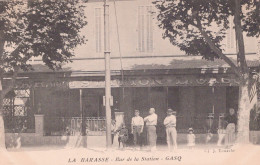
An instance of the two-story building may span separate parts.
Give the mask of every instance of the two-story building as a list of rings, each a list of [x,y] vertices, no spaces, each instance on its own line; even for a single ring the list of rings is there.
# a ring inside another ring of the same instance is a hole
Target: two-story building
[[[158,115],[158,141],[165,142],[165,132],[163,122],[168,107],[177,111],[177,132],[186,134],[188,127],[193,127],[195,133],[204,134],[209,130],[213,133],[217,133],[217,128],[222,127],[220,123],[228,108],[238,108],[238,79],[227,64],[223,60],[207,61],[198,56],[189,56],[171,44],[168,40],[162,38],[163,31],[158,26],[156,18],[156,10],[151,0],[110,0],[109,5],[110,45],[111,55],[111,83],[113,100],[112,117],[118,120],[124,115],[124,121],[129,128],[135,109],[140,110],[141,117],[145,117],[150,107],[155,108]],[[104,47],[103,0],[88,0],[85,12],[87,17],[88,25],[81,31],[88,39],[87,43],[77,48],[71,63],[65,64],[62,70],[54,72],[43,66],[40,59],[31,59],[35,70],[30,72],[20,73],[15,90],[9,94],[5,101],[5,114],[6,133],[15,127],[26,120],[26,133],[34,133],[37,128],[34,114],[43,114],[44,121],[43,132],[44,136],[65,135],[78,135],[82,130],[82,119],[86,124],[88,136],[104,135],[105,127],[105,109],[103,105],[103,97],[105,93],[104,84]],[[245,42],[248,65],[252,70],[259,71],[259,58],[257,52],[257,39],[246,37]],[[230,29],[227,33],[227,37],[223,42],[223,46],[230,59],[236,62],[236,47],[234,30]]]

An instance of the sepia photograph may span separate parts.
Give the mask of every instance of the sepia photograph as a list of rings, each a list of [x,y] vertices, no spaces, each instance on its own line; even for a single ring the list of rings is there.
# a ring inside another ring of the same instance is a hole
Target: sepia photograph
[[[252,165],[260,163],[260,0],[0,0],[0,165],[7,165],[122,165],[159,165],[175,164],[198,165]]]

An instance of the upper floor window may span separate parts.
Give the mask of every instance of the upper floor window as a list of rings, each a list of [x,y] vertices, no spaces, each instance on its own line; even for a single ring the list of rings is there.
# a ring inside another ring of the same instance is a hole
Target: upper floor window
[[[101,8],[95,8],[95,34],[96,48],[96,52],[101,52]]]
[[[229,28],[227,32],[227,41],[226,45],[227,43],[227,48],[230,49],[236,48],[235,47],[235,43],[236,45],[235,41],[235,37],[234,24],[232,16],[229,20]]]
[[[259,58],[260,56],[260,38],[259,36],[257,43],[257,52]]]
[[[153,50],[153,17],[152,6],[139,6],[138,9],[138,48],[139,52],[152,52]]]

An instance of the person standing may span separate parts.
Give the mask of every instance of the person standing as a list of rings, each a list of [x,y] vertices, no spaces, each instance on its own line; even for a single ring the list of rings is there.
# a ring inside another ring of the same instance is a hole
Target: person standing
[[[132,129],[131,133],[133,134],[134,138],[134,147],[135,147],[134,149],[140,150],[140,148],[142,145],[141,140],[142,142],[141,135],[143,131],[144,123],[144,122],[143,118],[140,115],[139,110],[135,110],[135,115],[132,119],[131,126],[131,131]],[[137,149],[137,145],[139,146]]]
[[[116,132],[116,120],[113,119],[111,123],[111,135],[112,145],[114,141],[114,136]]]
[[[177,148],[177,139],[176,122],[176,112],[171,109],[168,109],[167,112],[167,116],[164,121],[164,124],[166,128],[167,142],[169,151],[172,151],[172,149],[176,150]]]
[[[156,144],[157,136],[156,132],[157,118],[157,114],[155,113],[155,109],[150,107],[149,112],[150,115],[144,118],[144,122],[146,123],[147,134],[147,138],[148,144],[150,148],[151,151],[155,151],[156,149]]]
[[[226,147],[230,147],[234,144],[235,138],[235,133],[237,121],[237,118],[235,114],[235,110],[232,108],[229,109],[229,114],[225,117],[226,125],[227,123],[226,130],[225,143]]]
[[[188,130],[187,141],[187,147],[188,145],[189,149],[193,149],[193,148],[195,145],[195,138],[197,137],[195,137],[193,128],[189,128]]]

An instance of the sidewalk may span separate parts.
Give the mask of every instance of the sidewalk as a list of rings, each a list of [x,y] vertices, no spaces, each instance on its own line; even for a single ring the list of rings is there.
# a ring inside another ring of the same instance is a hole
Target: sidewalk
[[[36,151],[55,150],[70,150],[84,149],[92,151],[106,152],[106,148],[102,147],[72,147],[69,145],[65,146],[57,145],[46,145],[42,146],[24,146],[19,149],[12,148],[8,148],[7,151],[12,152],[31,151]],[[178,152],[194,151],[198,151],[207,149],[211,148],[220,149],[225,149],[225,147],[224,145],[220,146],[218,146],[215,144],[196,144],[196,145],[193,149],[189,149],[186,144],[179,144],[178,147]],[[120,149],[119,148],[117,143],[113,145],[112,144],[111,150],[114,151],[134,151],[134,146],[132,145],[126,147],[125,150],[122,150],[122,145]],[[160,152],[166,152],[168,151],[167,144],[157,144],[157,151]],[[148,148],[149,147],[145,146],[138,152],[149,152]]]

